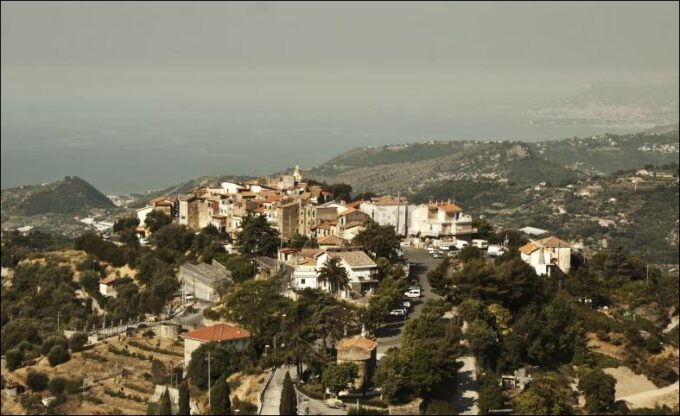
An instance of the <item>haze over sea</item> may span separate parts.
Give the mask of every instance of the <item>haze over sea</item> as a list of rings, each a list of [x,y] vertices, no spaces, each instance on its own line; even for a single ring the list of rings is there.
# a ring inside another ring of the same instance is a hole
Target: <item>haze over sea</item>
[[[78,175],[108,194],[158,189],[205,175],[261,175],[298,165],[308,169],[354,147],[429,140],[510,139],[530,141],[637,131],[664,122],[677,122],[678,26],[677,3],[642,4],[622,2],[589,4],[436,2],[366,3],[169,2],[160,7],[153,3],[2,2],[1,187],[56,181],[67,175]],[[634,88],[586,89],[603,82],[619,85],[653,85],[640,93]]]

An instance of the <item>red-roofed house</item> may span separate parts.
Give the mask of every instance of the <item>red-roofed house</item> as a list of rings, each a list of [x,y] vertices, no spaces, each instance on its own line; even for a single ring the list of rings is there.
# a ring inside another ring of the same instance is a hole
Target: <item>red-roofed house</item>
[[[571,265],[571,245],[568,243],[554,236],[550,236],[545,238],[529,242],[519,248],[521,259],[534,268],[537,274],[542,275],[554,276],[556,272],[565,274],[569,272]]]
[[[251,335],[249,331],[230,324],[223,323],[219,323],[214,325],[193,330],[180,335],[184,340],[184,358],[185,372],[188,367],[191,359],[191,354],[202,345],[206,343],[217,342],[226,342],[233,346],[236,350],[241,350],[249,345]]]
[[[106,296],[110,296],[115,298],[117,296],[117,292],[114,286],[113,287],[113,283],[117,278],[114,276],[109,276],[99,281],[99,290],[102,295]]]
[[[463,208],[456,204],[448,201],[446,202],[439,202],[417,205],[409,214],[409,234],[424,237],[459,236],[472,234],[477,231],[472,225],[472,216],[463,214]]]

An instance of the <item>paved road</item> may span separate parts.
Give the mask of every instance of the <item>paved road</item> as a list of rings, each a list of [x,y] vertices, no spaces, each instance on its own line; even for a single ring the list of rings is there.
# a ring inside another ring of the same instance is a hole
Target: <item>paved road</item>
[[[479,412],[477,404],[478,396],[478,388],[475,373],[475,356],[464,356],[457,360],[462,362],[463,366],[459,371],[456,393],[453,399],[453,404],[456,414],[469,415],[477,415]],[[424,303],[429,299],[441,298],[434,293],[426,277],[426,272],[435,267],[441,260],[435,259],[424,249],[409,248],[406,252],[406,256],[409,262],[415,263],[411,271],[416,275],[423,292],[422,302],[416,305],[408,319],[415,319],[421,314]],[[378,354],[384,354],[390,347],[397,347],[401,346],[402,331],[404,322],[395,322],[384,325],[376,331],[378,346]]]
[[[478,387],[475,375],[475,358],[472,356],[464,356],[457,360],[463,362],[463,366],[458,373],[458,384],[453,404],[455,414],[466,415],[476,415],[480,413],[477,405],[478,395],[477,391]]]
[[[263,399],[262,408],[260,414],[265,415],[278,415],[281,398],[282,389],[286,371],[289,371],[292,378],[296,378],[297,374],[295,366],[288,367],[282,366],[277,368],[268,386],[263,395]],[[329,408],[321,401],[309,398],[298,396],[298,410],[302,415],[309,406],[309,415],[347,415],[346,411],[339,409],[333,409]]]
[[[411,275],[417,276],[418,281],[422,289],[423,295],[418,303],[414,307],[406,320],[417,318],[421,313],[425,302],[429,299],[439,298],[440,296],[432,292],[431,287],[425,275],[428,271],[436,266],[441,260],[435,259],[424,249],[406,248],[406,254],[407,260],[414,264],[411,268]],[[385,353],[389,348],[401,346],[402,331],[405,321],[397,318],[381,327],[375,331],[378,344],[377,353],[380,355]]]

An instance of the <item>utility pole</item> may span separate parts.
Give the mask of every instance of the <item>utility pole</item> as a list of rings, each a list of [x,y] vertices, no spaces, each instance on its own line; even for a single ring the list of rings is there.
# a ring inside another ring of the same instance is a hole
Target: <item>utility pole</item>
[[[58,312],[57,315],[57,333],[61,332],[60,331],[60,312]]]
[[[646,270],[646,286],[649,286],[649,266],[647,263]]]
[[[397,235],[400,235],[400,230],[399,232],[400,226],[400,190],[398,190],[397,195],[397,212],[396,231]]]
[[[211,391],[210,393],[211,387],[211,354],[209,350],[208,353],[208,393],[209,409],[211,409]]]

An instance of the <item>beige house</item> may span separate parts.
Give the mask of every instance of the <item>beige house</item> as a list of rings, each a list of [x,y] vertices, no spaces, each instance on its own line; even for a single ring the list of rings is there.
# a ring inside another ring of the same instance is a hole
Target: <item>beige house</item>
[[[408,235],[424,237],[458,236],[474,234],[477,230],[472,225],[472,216],[463,214],[463,208],[454,203],[448,202],[438,202],[418,205],[410,211]]]
[[[377,342],[361,336],[355,336],[341,339],[336,346],[337,354],[337,363],[351,362],[357,365],[358,369],[358,375],[353,384],[353,389],[361,391],[365,393],[369,386],[375,370],[377,362]]]
[[[571,254],[572,246],[568,243],[554,236],[550,236],[539,240],[534,240],[519,248],[521,259],[534,268],[539,275],[555,276],[559,274],[567,274],[571,266]]]
[[[117,278],[114,276],[109,276],[99,281],[99,289],[100,293],[104,296],[110,296],[115,298],[117,296],[117,292],[114,286],[113,287],[113,283]]]
[[[223,323],[219,323],[214,325],[197,329],[180,335],[184,340],[184,367],[186,372],[191,360],[191,354],[203,344],[214,342],[226,342],[233,346],[236,350],[241,350],[245,348],[249,345],[251,335],[249,331],[230,324]]]

